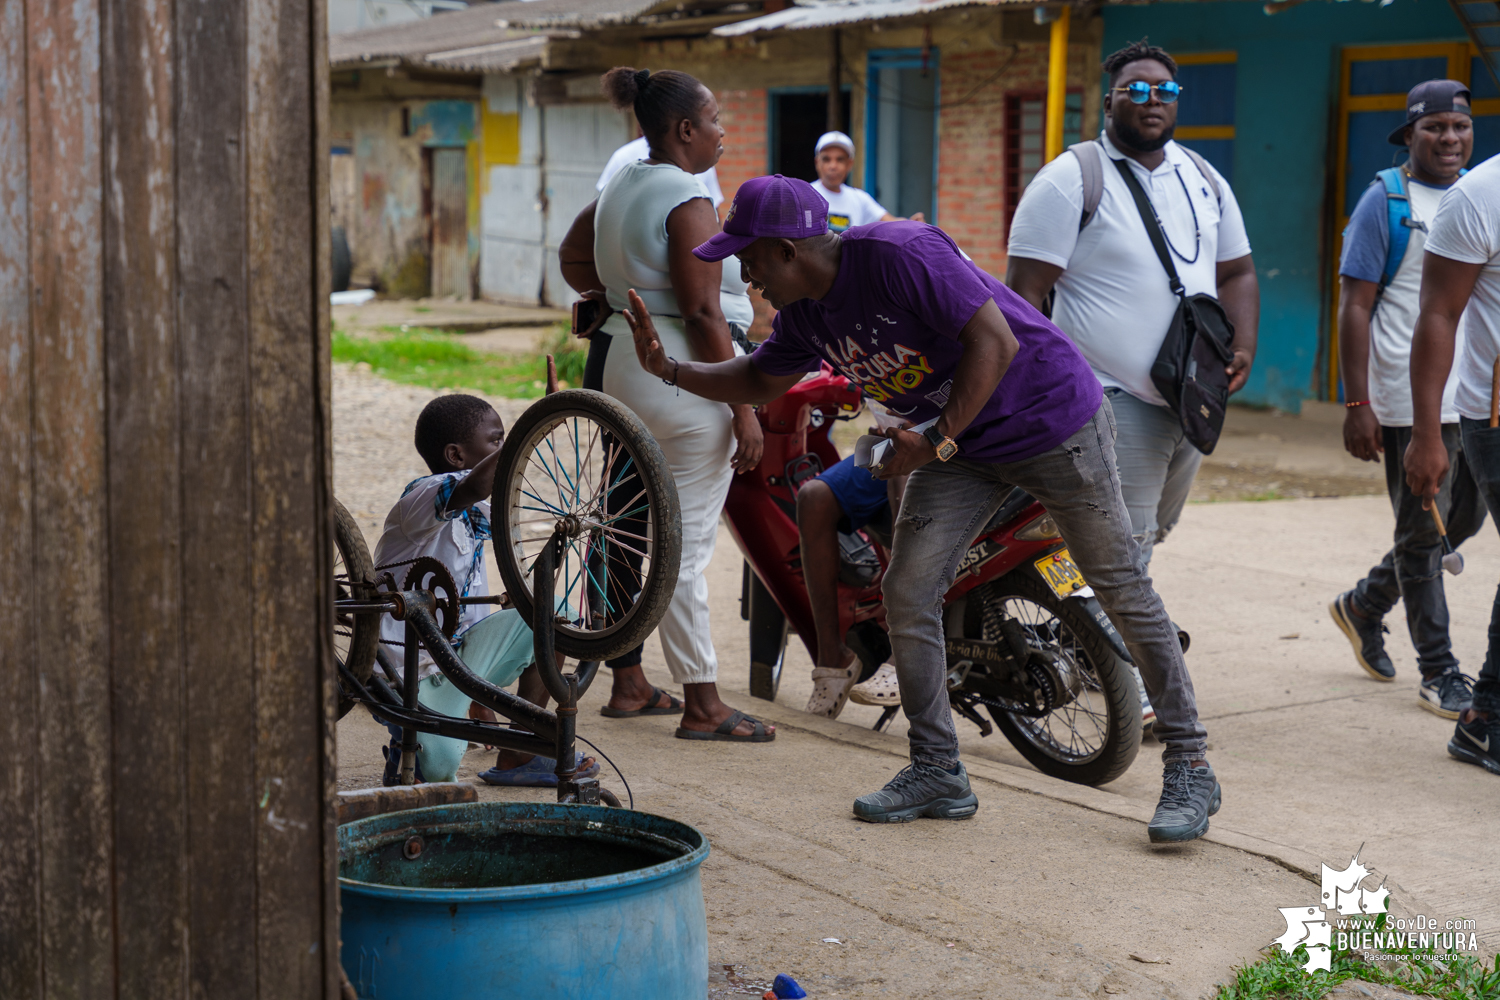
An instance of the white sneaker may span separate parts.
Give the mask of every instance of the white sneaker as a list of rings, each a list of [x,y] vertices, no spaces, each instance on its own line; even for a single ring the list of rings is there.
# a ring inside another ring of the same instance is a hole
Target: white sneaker
[[[901,705],[901,699],[895,669],[892,664],[887,663],[880,666],[870,678],[853,686],[850,691],[849,699],[859,704],[885,708]]]
[[[850,690],[858,676],[860,665],[858,658],[853,653],[841,668],[815,667],[812,672],[814,689],[805,708],[806,712],[833,719],[841,713],[849,696]]]

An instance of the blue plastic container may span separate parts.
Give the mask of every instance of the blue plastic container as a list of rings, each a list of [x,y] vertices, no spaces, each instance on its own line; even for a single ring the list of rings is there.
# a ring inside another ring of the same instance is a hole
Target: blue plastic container
[[[705,837],[690,826],[644,813],[601,807],[530,803],[468,803],[385,814],[339,827],[343,966],[362,1000],[489,1000],[493,998],[621,1000],[702,1000],[707,990],[707,930],[699,867],[710,851]]]

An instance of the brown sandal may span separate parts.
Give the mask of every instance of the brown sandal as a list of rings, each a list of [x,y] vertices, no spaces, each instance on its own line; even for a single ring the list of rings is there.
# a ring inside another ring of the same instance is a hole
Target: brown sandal
[[[601,708],[601,715],[612,718],[630,718],[650,716],[681,715],[684,709],[683,703],[668,693],[654,687],[652,695],[641,709],[631,710],[614,709],[607,704]],[[664,698],[668,704],[661,704]]]
[[[691,740],[760,743],[774,741],[775,732],[768,733],[764,724],[740,711],[734,711],[714,732],[706,732],[679,727],[675,734],[677,738]],[[733,731],[743,720],[753,724],[753,733],[746,735],[736,735]]]

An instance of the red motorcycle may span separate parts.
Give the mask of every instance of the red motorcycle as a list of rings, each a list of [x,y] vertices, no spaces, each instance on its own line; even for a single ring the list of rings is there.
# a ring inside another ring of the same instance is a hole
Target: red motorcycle
[[[1126,647],[1072,561],[1052,518],[1030,495],[1015,489],[965,554],[944,603],[949,693],[953,708],[988,736],[993,730],[983,708],[1018,751],[1043,773],[1073,782],[1100,786],[1122,775],[1132,763],[1142,739],[1139,694]],[[829,434],[836,421],[857,419],[863,407],[858,388],[826,366],[757,411],[764,434],[764,457],[756,470],[736,477],[725,507],[729,526],[746,560],[740,612],[750,627],[751,695],[773,701],[778,690],[788,635],[795,631],[815,660],[816,633],[801,568],[795,497],[800,485],[840,460]],[[865,678],[891,657],[880,583],[889,562],[892,527],[888,519],[840,538],[839,613],[846,644],[861,658]],[[884,728],[897,709],[888,707],[875,728]]]

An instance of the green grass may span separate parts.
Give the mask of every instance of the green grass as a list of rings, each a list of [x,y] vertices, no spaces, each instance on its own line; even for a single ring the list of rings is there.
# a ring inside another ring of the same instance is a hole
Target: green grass
[[[1350,951],[1335,952],[1329,972],[1305,972],[1302,965],[1306,958],[1305,949],[1299,946],[1291,956],[1276,947],[1257,963],[1236,969],[1234,977],[1229,984],[1220,984],[1214,1000],[1321,1000],[1336,986],[1350,980],[1359,980],[1442,1000],[1500,1000],[1500,954],[1490,966],[1477,959],[1465,957],[1443,964],[1431,962],[1407,949],[1388,949],[1386,953],[1403,957],[1394,972],[1366,962]]]
[[[335,329],[331,342],[334,361],[368,364],[373,373],[393,381],[437,389],[466,389],[504,398],[527,399],[540,397],[545,389],[545,353],[552,353],[556,361],[560,387],[580,387],[588,345],[572,336],[565,326],[559,324],[547,338],[546,351],[531,355],[499,355],[480,352],[465,344],[461,335],[413,327],[390,336],[360,339]]]

